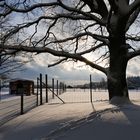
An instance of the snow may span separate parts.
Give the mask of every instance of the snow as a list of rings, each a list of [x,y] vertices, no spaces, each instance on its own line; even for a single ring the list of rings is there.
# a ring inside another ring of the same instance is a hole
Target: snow
[[[83,102],[81,103],[85,102],[89,102],[90,100],[90,93],[89,89],[86,89],[85,91],[82,89],[72,90],[68,89],[66,93],[60,95],[61,99],[62,99],[67,103],[75,103],[80,102],[78,103]],[[103,90],[99,91],[94,91],[93,89],[92,96],[92,100],[97,102],[98,101],[104,101],[108,100],[109,96],[108,98],[108,94],[107,91]],[[51,101],[53,103],[60,103],[60,100],[58,98],[54,98],[56,99]]]
[[[131,104],[130,100],[128,98],[124,97],[118,97],[116,96],[114,97],[110,100],[111,105],[112,104],[117,105],[130,104]]]
[[[48,138],[44,138],[44,139],[49,140],[53,139],[58,140],[86,140],[84,139],[91,140],[93,139],[98,140],[104,140],[102,139],[109,140],[130,140],[134,139],[135,140],[139,140],[140,120],[140,107],[133,105],[128,105],[120,108],[115,108],[107,110],[105,110],[96,115],[91,115],[89,120],[88,116],[85,121],[84,121],[78,126],[78,124],[76,124],[77,127],[74,125],[71,125],[68,130],[68,132],[66,128],[59,130],[59,133],[52,133]]]
[[[17,117],[0,127],[0,140],[59,140],[93,140],[91,139],[100,140],[106,139],[109,140],[126,140],[124,139],[130,140],[134,139],[135,140],[139,140],[140,120],[140,93],[136,91],[130,92],[130,98],[134,104],[127,104],[119,106],[112,105],[106,100],[107,98],[106,94],[95,92],[94,95],[94,103],[87,102],[79,103],[72,103],[68,102],[69,94],[62,94],[63,98],[65,95],[64,99],[68,99],[66,104],[58,103],[55,99],[55,103],[51,102],[52,103],[42,105],[30,111],[23,115]],[[101,95],[100,100],[95,96],[96,94]],[[105,99],[101,98],[105,95]]]
[[[9,93],[9,89],[7,88],[2,88],[0,94],[0,99],[1,103],[3,101],[8,101],[13,100],[19,98],[19,96],[11,95]]]

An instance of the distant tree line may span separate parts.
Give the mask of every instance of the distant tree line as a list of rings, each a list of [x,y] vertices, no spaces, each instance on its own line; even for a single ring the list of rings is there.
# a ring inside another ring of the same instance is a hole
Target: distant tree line
[[[128,89],[140,89],[140,76],[130,76],[132,77],[127,77],[127,81]],[[102,77],[101,81],[97,82],[92,82],[92,89],[96,90],[97,88],[97,90],[100,89],[107,89],[107,81],[103,78]],[[90,83],[83,84],[79,85],[66,85],[65,83],[61,82],[60,84],[59,82],[59,86],[58,84],[59,88],[61,83],[62,88],[63,87],[67,86],[65,87],[67,88],[74,88],[89,89],[90,87]],[[5,83],[1,83],[1,87],[9,87],[8,83],[6,81]],[[52,88],[52,85],[50,84],[49,83],[48,88]],[[37,87],[36,83],[34,87],[36,88]],[[43,85],[43,88],[45,88],[45,85]],[[56,88],[56,85],[53,86]]]
[[[128,89],[140,89],[140,76],[130,76],[132,77],[127,77],[127,81]],[[107,81],[103,78],[102,77],[101,81],[97,82],[92,82],[92,89],[96,89],[94,90],[99,89],[107,89]],[[90,83],[86,83],[88,84],[79,85],[75,85],[75,86],[68,85],[67,88],[79,88],[86,89],[90,88]]]
[[[138,76],[131,76],[133,77],[128,77],[127,80],[128,88],[131,89],[140,89],[140,77]]]
[[[92,82],[92,89],[96,89],[94,90],[99,89],[107,89],[107,81],[103,78],[102,77],[101,81],[97,82]],[[68,84],[67,88],[75,88],[88,89],[90,88],[90,83],[85,83],[87,84],[77,85],[73,85],[75,86],[69,85]]]

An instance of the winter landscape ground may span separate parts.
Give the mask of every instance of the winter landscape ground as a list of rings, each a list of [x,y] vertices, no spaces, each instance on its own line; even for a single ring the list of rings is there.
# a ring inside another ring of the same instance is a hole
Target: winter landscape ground
[[[73,93],[75,92],[67,92],[61,95],[67,103],[63,104],[56,99],[51,102],[47,104],[42,105],[30,111],[23,115],[21,115],[9,121],[0,127],[0,140],[94,140],[92,139],[99,140],[126,140],[124,139],[131,140],[139,140],[140,134],[139,136],[140,124],[140,92],[136,91],[130,91],[130,98],[132,102],[131,104],[127,104],[118,106],[112,105],[108,102],[108,96],[107,92],[95,92],[93,98],[94,98],[93,103],[87,102],[82,102],[76,103],[76,99],[73,103],[68,101],[69,98],[71,101],[70,94]],[[80,94],[76,94],[76,98],[81,98]],[[85,93],[83,98],[86,98]]]

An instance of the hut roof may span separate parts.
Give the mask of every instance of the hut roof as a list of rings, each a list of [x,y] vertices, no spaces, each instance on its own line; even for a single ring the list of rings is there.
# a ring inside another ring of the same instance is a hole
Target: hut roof
[[[33,82],[33,80],[25,79],[15,78],[17,79],[13,79],[9,82],[13,82],[22,81],[25,82],[23,81]]]

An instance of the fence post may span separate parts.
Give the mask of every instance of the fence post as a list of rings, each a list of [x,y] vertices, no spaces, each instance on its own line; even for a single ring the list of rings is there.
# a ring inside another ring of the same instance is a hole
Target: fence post
[[[0,102],[1,100],[1,88],[2,90],[1,85],[1,78],[0,81]]]
[[[19,95],[21,95],[21,101],[20,104],[21,102],[20,108],[21,106],[20,112],[21,116],[24,112],[24,99],[23,98],[24,94],[24,90],[23,85],[20,81],[17,85],[17,90]]]
[[[63,94],[65,92],[65,88],[64,81],[62,87],[63,85]]]
[[[64,92],[66,92],[66,86],[64,82]]]
[[[39,89],[39,78],[37,78],[37,96],[36,94],[37,98],[37,107],[38,105],[38,101]]]
[[[61,81],[59,84],[59,96],[61,93]]]
[[[58,94],[58,90],[59,86],[58,85],[58,79],[57,82],[57,96]]]
[[[40,74],[40,105],[44,104],[42,102],[42,74]]]
[[[92,103],[92,76],[90,74],[90,100]]]
[[[54,78],[52,78],[52,92],[53,90],[52,95],[53,100],[54,98]]]
[[[62,94],[62,82],[60,82],[59,85],[59,94]]]
[[[22,91],[21,96],[21,114],[20,112],[21,115],[24,114],[24,97],[23,99],[24,96]]]
[[[46,103],[48,103],[48,75],[46,73],[45,78],[46,84],[45,82],[46,86]]]
[[[67,89],[67,85],[66,84],[64,85],[65,91],[64,91],[65,93]]]

